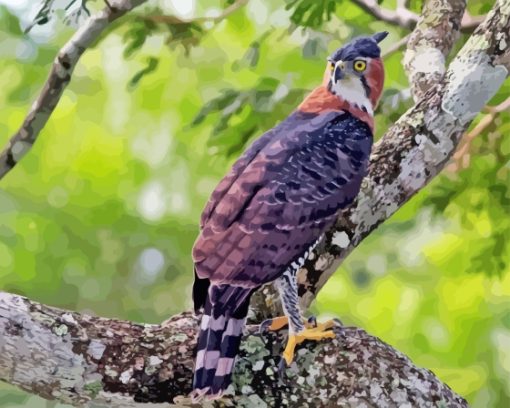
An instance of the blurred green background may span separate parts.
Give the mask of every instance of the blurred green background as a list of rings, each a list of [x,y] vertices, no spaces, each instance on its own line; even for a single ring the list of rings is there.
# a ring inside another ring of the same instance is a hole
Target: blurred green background
[[[172,1],[152,2],[113,25],[101,41],[82,56],[67,90],[29,155],[0,182],[0,290],[17,293],[51,305],[98,315],[156,323],[191,306],[192,266],[190,256],[200,214],[211,190],[246,144],[289,114],[307,91],[320,83],[327,54],[353,36],[385,29],[391,34],[381,45],[385,52],[410,32],[378,21],[349,2],[298,0],[253,0],[221,22],[203,21],[196,24],[160,24],[143,16],[167,14],[184,18],[216,15],[232,1]],[[337,315],[348,324],[359,325],[411,357],[416,364],[429,368],[475,407],[509,407],[510,399],[510,142],[510,113],[504,112],[471,144],[469,166],[452,165],[355,250],[321,292],[312,310],[320,315]],[[57,51],[75,31],[57,12],[47,25],[36,26],[28,36],[21,31],[35,15],[28,2],[0,1],[17,7],[0,7],[0,145],[4,145],[19,126],[45,80]],[[400,50],[385,58],[387,77],[383,98],[376,115],[378,137],[412,105]],[[62,407],[0,383],[0,407]],[[470,1],[469,8],[474,15],[486,13],[491,6],[488,1]],[[510,92],[508,80],[491,104],[502,102]],[[395,8],[395,1],[382,1],[384,7]],[[103,3],[88,2],[91,11]],[[410,2],[417,13],[422,2]],[[456,49],[468,38],[463,34]]]

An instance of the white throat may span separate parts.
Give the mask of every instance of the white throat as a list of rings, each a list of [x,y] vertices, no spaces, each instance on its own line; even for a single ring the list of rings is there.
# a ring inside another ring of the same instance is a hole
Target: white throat
[[[336,82],[332,81],[331,89],[334,94],[338,95],[351,105],[366,111],[369,115],[373,116],[373,107],[371,102],[366,95],[364,87],[359,78],[350,76],[352,77],[347,77]]]

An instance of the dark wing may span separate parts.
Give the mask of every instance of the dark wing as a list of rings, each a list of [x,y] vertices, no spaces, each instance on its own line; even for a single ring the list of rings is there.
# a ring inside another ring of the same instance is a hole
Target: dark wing
[[[294,113],[274,128],[268,131],[256,140],[252,144],[234,164],[231,170],[220,182],[211,195],[202,213],[200,225],[202,230],[206,224],[216,230],[225,229],[223,224],[228,224],[230,218],[242,209],[242,205],[235,207],[234,202],[249,202],[249,195],[253,193],[252,188],[248,185],[250,180],[262,181],[264,174],[265,154],[260,152],[268,148],[268,144],[278,139],[283,135],[296,136],[303,134],[310,130],[310,119],[317,115],[311,114],[300,114]],[[242,184],[245,189],[239,193],[238,188]],[[277,149],[281,146],[270,146],[270,149]],[[327,123],[327,117],[322,121]],[[216,207],[221,203],[220,209]],[[227,205],[228,201],[233,205]]]
[[[262,136],[253,142],[253,143],[234,164],[228,174],[220,181],[218,185],[212,193],[201,215],[200,227],[202,230],[211,217],[218,204],[227,193],[232,186],[234,182],[238,179],[240,175],[266,145],[271,139],[276,129],[271,129]]]
[[[215,191],[202,219],[202,230],[193,248],[193,256],[198,277],[207,278],[217,284],[228,283],[243,286],[256,286],[274,279],[282,274],[287,266],[299,258],[334,221],[336,212],[350,203],[357,195],[362,179],[365,174],[373,136],[368,126],[348,113],[336,112],[314,115],[296,112],[280,125],[263,136],[245,153]]]

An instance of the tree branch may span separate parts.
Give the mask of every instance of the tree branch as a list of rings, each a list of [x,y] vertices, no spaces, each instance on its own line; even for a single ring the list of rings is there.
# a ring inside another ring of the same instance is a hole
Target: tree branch
[[[419,16],[408,9],[408,2],[404,0],[397,1],[397,8],[394,10],[390,10],[380,6],[380,4],[375,0],[354,0],[352,1],[365,11],[381,21],[407,29],[413,29],[419,20]],[[465,32],[471,32],[484,20],[486,16],[471,16],[467,11],[462,20],[461,29]]]
[[[418,16],[405,7],[404,8],[400,2],[396,10],[390,10],[380,6],[376,0],[352,0],[356,4],[362,9],[369,14],[380,20],[390,24],[399,26],[408,29],[412,29],[416,24],[418,20]]]
[[[418,23],[413,31],[409,40],[403,62],[411,87],[412,94],[416,103],[422,98],[426,91],[443,78],[446,69],[445,61],[459,35],[460,25],[466,5],[466,0],[427,0],[423,7],[423,11]]]
[[[237,0],[226,8],[221,13],[216,16],[197,17],[192,19],[183,19],[175,16],[167,15],[160,15],[138,16],[142,19],[152,21],[156,23],[171,24],[171,25],[178,24],[200,23],[209,22],[216,24],[222,21],[238,10],[246,5],[250,0]]]
[[[484,111],[488,113],[483,116],[479,123],[470,131],[466,133],[462,139],[462,141],[457,150],[453,156],[452,161],[447,167],[447,171],[454,173],[466,168],[469,167],[470,161],[470,155],[469,153],[473,140],[481,134],[492,124],[499,114],[505,111],[510,111],[510,97],[503,102],[496,106],[485,106]]]
[[[0,179],[4,177],[21,159],[32,147],[56,106],[64,90],[70,81],[72,72],[82,54],[101,34],[110,23],[119,18],[134,8],[145,2],[147,0],[111,0],[108,6],[88,19],[83,25],[62,48],[55,59],[48,78],[40,94],[32,106],[20,128],[11,138],[8,144],[0,154]]]
[[[484,22],[475,32],[452,62],[444,78],[425,94],[422,100],[399,119],[373,148],[369,171],[357,200],[338,220],[337,225],[328,232],[326,242],[313,253],[300,272],[302,284],[300,288],[305,306],[309,305],[320,289],[346,256],[371,232],[387,219],[441,171],[459,143],[461,137],[475,116],[498,90],[508,75],[510,67],[510,0],[499,0]]]
[[[191,390],[192,367],[198,320],[189,313],[178,315],[160,325],[139,324],[84,315],[43,306],[20,296],[0,292],[0,375],[0,379],[46,398],[81,406],[132,407],[144,402],[160,403],[173,402],[180,407],[192,406],[187,396]],[[256,333],[257,327],[250,327],[243,341],[241,352],[234,374],[234,382],[229,394],[221,403],[231,406],[275,406],[279,407],[312,406],[317,407],[344,406],[426,406],[443,404],[449,407],[467,407],[467,403],[427,370],[414,366],[409,359],[391,347],[360,329],[350,327],[336,329],[337,339],[319,343],[311,342],[306,345],[306,352],[297,352],[297,361],[286,370],[283,380],[278,379],[277,369],[281,345],[284,339],[275,334],[261,336]]]
[[[32,147],[58,103],[64,91],[71,79],[71,75],[80,57],[91,44],[96,41],[109,24],[148,0],[105,0],[106,6],[103,10],[88,18],[84,24],[62,48],[55,59],[48,78],[40,94],[32,106],[20,128],[11,138],[5,148],[0,154],[0,180],[4,177],[25,155]],[[192,20],[186,20],[173,16],[158,15],[152,16],[144,16],[143,18],[157,23],[174,24],[202,23],[207,22],[218,23],[229,16],[248,3],[249,0],[237,0],[226,8],[218,16],[210,17],[199,17]]]

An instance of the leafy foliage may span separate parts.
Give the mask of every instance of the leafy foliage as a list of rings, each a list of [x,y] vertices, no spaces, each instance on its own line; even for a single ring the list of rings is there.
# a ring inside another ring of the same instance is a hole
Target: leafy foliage
[[[321,27],[325,22],[330,21],[336,10],[336,8],[339,2],[335,0],[286,0],[287,4],[286,8],[292,11],[290,19],[295,25],[300,26],[315,28]]]
[[[125,48],[124,49],[124,57],[129,57],[133,55],[136,51],[139,51],[145,42],[149,34],[153,33],[156,29],[156,24],[150,21],[146,20],[135,20],[130,26],[124,35]]]
[[[157,67],[160,60],[154,57],[148,57],[146,62],[147,62],[146,66],[141,70],[136,73],[130,80],[128,85],[130,89],[134,89],[138,84],[143,77],[144,76],[156,70]]]
[[[90,12],[87,6],[88,0],[68,0],[68,3],[62,8],[61,2],[57,0],[42,0],[42,4],[31,25],[26,28],[25,32],[29,32],[33,27],[35,25],[42,25],[47,24],[54,15],[58,15],[58,11],[62,9],[63,20],[66,24],[75,25],[79,24],[84,18],[89,16]]]
[[[216,148],[215,152],[231,155],[239,152],[251,137],[264,131],[274,125],[274,119],[267,120],[268,115],[282,107],[288,106],[291,101],[302,99],[306,90],[300,89],[291,89],[286,85],[273,78],[267,77],[260,79],[252,89],[240,90],[222,89],[219,96],[206,103],[192,121],[192,126],[197,126],[209,117],[214,116],[220,116],[213,129],[208,144]]]
[[[426,203],[438,214],[449,214],[457,219],[469,232],[467,236],[473,241],[479,243],[465,248],[463,256],[470,261],[466,272],[475,273],[484,273],[490,275],[501,275],[510,268],[510,241],[506,238],[510,230],[510,221],[507,215],[510,208],[510,194],[508,188],[510,184],[510,152],[509,145],[505,138],[505,125],[500,128],[493,126],[487,134],[481,136],[468,154],[471,156],[470,171],[465,169],[449,177],[445,177],[432,191]],[[509,113],[503,113],[501,122],[508,124],[510,117]]]
[[[172,48],[176,48],[174,47],[178,45],[182,45],[188,54],[191,48],[191,47],[199,45],[200,39],[204,32],[204,30],[199,24],[190,22],[191,23],[171,24],[168,25],[168,35],[166,39],[166,43]]]
[[[262,45],[267,39],[272,32],[269,30],[262,34],[259,38],[251,43],[244,54],[243,57],[233,62],[232,67],[233,71],[237,71],[241,69],[248,68],[252,69],[256,67],[259,61],[260,55],[260,49]]]

